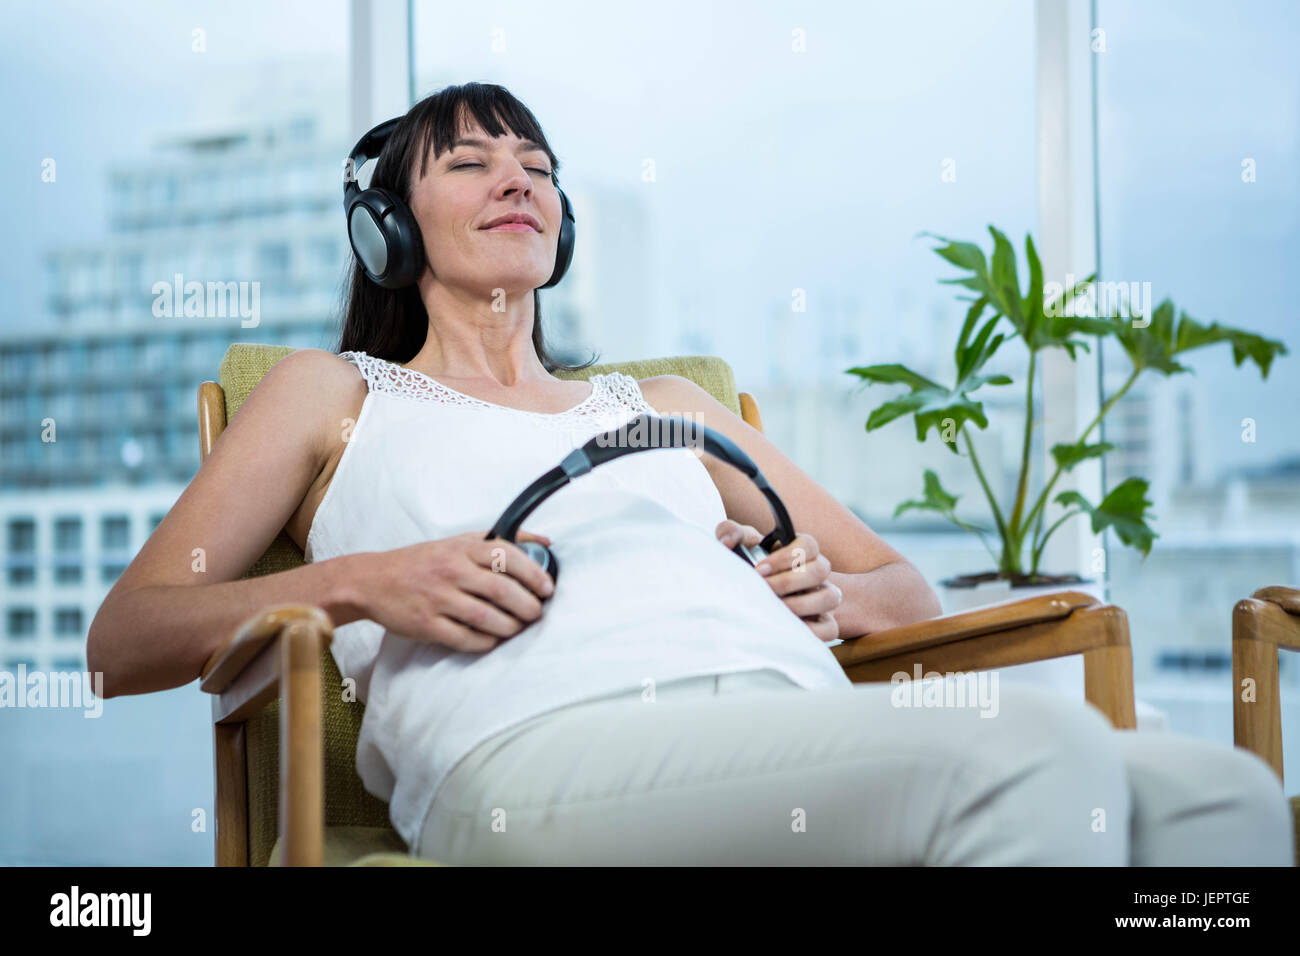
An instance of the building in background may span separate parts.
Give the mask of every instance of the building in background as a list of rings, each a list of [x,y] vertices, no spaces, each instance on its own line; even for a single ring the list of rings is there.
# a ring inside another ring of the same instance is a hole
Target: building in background
[[[86,633],[103,597],[198,469],[197,384],[216,377],[220,360],[232,341],[266,342],[301,347],[330,347],[336,332],[347,248],[341,225],[338,157],[347,152],[340,140],[322,141],[312,116],[299,114],[256,126],[213,128],[172,136],[156,151],[110,173],[110,232],[105,242],[54,248],[46,259],[46,318],[30,330],[6,330],[0,337],[0,515],[4,570],[2,665],[83,670]],[[154,314],[154,283],[174,284],[177,273],[187,282],[259,282],[259,321],[245,328],[240,317],[159,317]]]

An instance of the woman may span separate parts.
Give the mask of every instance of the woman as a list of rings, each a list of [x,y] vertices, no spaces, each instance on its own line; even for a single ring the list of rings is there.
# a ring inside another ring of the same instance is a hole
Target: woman
[[[226,429],[199,473],[110,594],[92,626],[89,654],[111,697],[186,684],[239,623],[267,604],[292,600],[323,606],[337,625],[332,647],[344,678],[366,705],[356,764],[368,789],[384,800],[411,853],[448,863],[1289,864],[1291,819],[1277,779],[1259,757],[1182,736],[1115,733],[1096,709],[1026,688],[1003,689],[994,720],[971,708],[895,708],[888,685],[850,685],[826,644],[937,615],[937,600],[916,569],[750,427],[687,379],[598,374],[589,382],[556,379],[542,336],[538,289],[556,274],[563,211],[555,158],[531,112],[500,86],[465,84],[423,99],[392,129],[369,183],[403,200],[414,219],[412,284],[381,287],[380,272],[354,268],[340,355],[308,348],[271,368]],[[753,544],[771,520],[764,497],[732,467],[682,448],[628,455],[592,471],[541,504],[521,538],[550,544],[565,572],[558,587],[515,545],[483,536],[515,494],[578,445],[642,412],[687,415],[729,436],[755,460],[787,505],[800,537],[771,556],[765,578],[729,551],[740,535]],[[283,527],[310,562],[290,572],[237,581]]]

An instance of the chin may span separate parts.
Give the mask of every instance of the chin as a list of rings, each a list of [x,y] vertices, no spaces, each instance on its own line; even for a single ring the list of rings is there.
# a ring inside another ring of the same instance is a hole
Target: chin
[[[491,288],[503,288],[507,290],[522,288],[533,289],[545,283],[549,278],[552,271],[548,268],[544,273],[536,263],[523,264],[504,264],[499,268],[491,270],[482,280]]]
[[[507,276],[498,274],[491,278],[484,279],[482,283],[490,295],[495,294],[497,290],[503,290],[507,296],[530,292],[544,284],[549,279],[549,274],[539,277],[532,275],[521,276],[516,274]]]

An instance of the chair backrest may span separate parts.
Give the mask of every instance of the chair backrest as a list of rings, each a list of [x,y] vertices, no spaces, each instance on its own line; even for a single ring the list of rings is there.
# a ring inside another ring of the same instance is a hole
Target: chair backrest
[[[322,731],[324,736],[325,826],[369,826],[389,829],[393,834],[386,804],[366,791],[355,769],[355,752],[364,710],[363,704],[345,702],[339,692],[343,682],[328,648],[321,656],[322,706]],[[245,724],[249,865],[267,866],[276,837],[279,791],[279,702],[277,698]],[[673,373],[694,381],[740,417],[743,405],[730,367],[722,358],[707,356],[683,356],[594,365],[576,372],[555,372],[557,379],[586,379],[595,374],[619,370],[638,379]],[[231,421],[253,389],[275,363],[295,350],[291,347],[244,343],[231,344],[219,366],[219,381],[225,397],[227,423]],[[283,529],[267,550],[242,577],[251,578],[302,566],[305,556]],[[745,418],[760,428],[755,405],[747,394],[744,398]]]

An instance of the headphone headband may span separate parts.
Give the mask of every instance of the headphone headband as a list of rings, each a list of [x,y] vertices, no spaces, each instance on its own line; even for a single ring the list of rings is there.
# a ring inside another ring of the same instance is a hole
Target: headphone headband
[[[377,158],[382,151],[383,146],[402,118],[396,117],[378,124],[361,137],[350,152],[343,173],[345,210],[350,206],[352,197],[361,191],[357,179],[357,170],[367,162]]]
[[[490,539],[500,537],[512,542],[523,522],[542,502],[574,479],[598,466],[628,454],[660,448],[681,447],[702,443],[706,451],[746,474],[763,493],[773,513],[777,525],[761,542],[762,549],[771,552],[792,542],[796,535],[785,505],[752,459],[728,437],[713,429],[678,416],[663,418],[641,412],[624,425],[596,436],[567,455],[561,463],[535,480],[508,506],[486,537]],[[618,440],[624,430],[638,430],[648,426],[652,434],[670,436],[667,443],[628,444]],[[687,430],[691,437],[687,440],[678,440]]]

